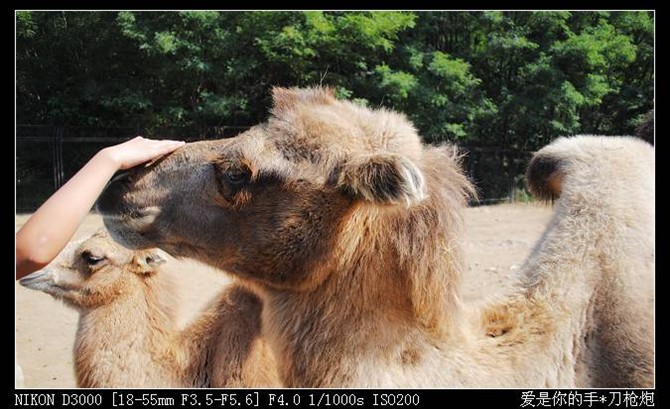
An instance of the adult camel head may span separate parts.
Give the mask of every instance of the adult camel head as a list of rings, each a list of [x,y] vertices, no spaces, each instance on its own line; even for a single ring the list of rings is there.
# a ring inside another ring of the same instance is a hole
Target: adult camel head
[[[335,99],[330,89],[278,89],[273,92],[273,108],[269,120],[231,139],[191,143],[156,163],[120,177],[110,184],[99,200],[98,207],[105,217],[106,226],[117,238],[134,247],[160,247],[174,255],[197,258],[243,278],[249,278],[276,288],[308,288],[325,279],[324,266],[337,261],[332,258],[334,249],[355,246],[352,241],[342,244],[343,230],[352,228],[351,220],[363,209],[378,214],[389,214],[420,207],[430,193],[426,182],[427,172],[441,173],[441,179],[451,181],[449,201],[462,201],[470,186],[460,172],[451,149],[423,147],[414,127],[400,114],[381,109],[373,110]],[[369,226],[358,222],[356,235],[364,237]]]

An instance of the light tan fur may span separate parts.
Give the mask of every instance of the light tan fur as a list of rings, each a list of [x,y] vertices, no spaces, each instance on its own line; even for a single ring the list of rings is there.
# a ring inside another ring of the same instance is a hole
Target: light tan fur
[[[115,243],[106,232],[101,231],[65,251],[49,266],[21,280],[21,285],[48,293],[79,311],[80,317],[74,345],[75,371],[78,386],[87,388],[102,387],[114,388],[145,387],[226,387],[277,386],[278,380],[273,356],[260,336],[261,301],[248,291],[236,285],[227,288],[219,295],[183,330],[177,329],[172,308],[175,304],[174,284],[164,275],[159,274],[160,265],[167,260],[168,255],[156,249],[131,251]]]
[[[462,171],[455,148],[423,146],[414,128],[402,115],[382,109],[373,110],[335,99],[329,89],[276,89],[271,119],[232,139],[190,144],[149,168],[140,169],[108,187],[98,204],[114,237],[136,247],[160,246],[173,254],[197,258],[230,273],[247,284],[263,301],[262,333],[275,354],[282,381],[287,387],[501,387],[652,386],[651,311],[642,309],[638,295],[624,283],[634,279],[650,279],[653,269],[653,194],[653,150],[627,138],[577,138],[562,140],[537,153],[559,158],[562,166],[530,168],[531,185],[540,193],[553,189],[559,195],[553,220],[523,268],[515,294],[482,308],[463,304],[459,298],[459,282],[462,269],[461,210],[473,190]]]
[[[527,180],[537,196],[556,199],[555,213],[541,241],[537,244],[525,266],[523,284],[534,297],[548,299],[554,307],[568,298],[587,305],[573,320],[583,334],[576,347],[581,377],[578,386],[631,387],[652,387],[654,368],[654,329],[653,304],[655,257],[655,196],[654,149],[647,143],[631,137],[608,137],[584,135],[570,138],[560,138],[536,153],[528,168]],[[543,180],[548,180],[544,188],[540,187]],[[555,291],[563,285],[563,292]]]

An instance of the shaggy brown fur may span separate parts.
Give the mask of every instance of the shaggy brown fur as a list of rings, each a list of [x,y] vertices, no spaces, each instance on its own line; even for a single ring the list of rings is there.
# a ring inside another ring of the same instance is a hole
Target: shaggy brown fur
[[[99,232],[83,242],[72,252],[66,252],[55,262],[45,269],[29,275],[19,282],[26,287],[43,291],[64,302],[81,313],[74,349],[76,379],[78,387],[225,387],[274,386],[278,384],[274,360],[269,350],[260,338],[261,302],[257,297],[240,287],[234,286],[225,290],[182,332],[174,326],[175,318],[171,307],[174,303],[173,285],[157,274],[159,265],[166,261],[165,254],[155,249],[132,251],[124,248],[113,242],[105,232]]]
[[[194,257],[231,273],[249,285],[264,300],[262,332],[274,351],[285,387],[411,387],[514,386],[519,387],[648,386],[652,380],[647,372],[631,377],[597,369],[608,360],[623,371],[631,362],[611,348],[598,349],[611,336],[635,347],[650,334],[636,335],[629,326],[614,332],[596,325],[605,322],[596,312],[602,307],[626,314],[619,301],[632,299],[624,286],[605,286],[625,297],[608,299],[599,283],[632,273],[612,263],[609,252],[627,243],[616,238],[649,226],[649,215],[645,213],[621,226],[614,212],[605,217],[593,208],[594,203],[608,211],[619,208],[622,195],[606,195],[598,202],[577,203],[564,198],[582,194],[567,181],[570,172],[582,173],[580,166],[570,167],[554,184],[561,187],[557,215],[524,268],[517,294],[483,310],[463,305],[458,296],[462,259],[460,241],[461,209],[473,190],[460,168],[458,155],[452,147],[423,147],[414,128],[402,115],[384,110],[372,110],[334,99],[330,90],[276,89],[271,119],[233,139],[188,145],[161,161],[109,186],[99,202],[106,224],[117,238],[137,247],[159,246],[176,255]],[[594,192],[623,188],[617,178],[588,187]],[[602,159],[593,163],[607,162],[607,149],[592,152]],[[647,257],[647,242],[634,249]],[[628,200],[634,214],[640,203]],[[636,168],[631,168],[633,176],[646,177]],[[640,200],[648,200],[649,192],[643,191]],[[597,164],[587,171],[600,172]]]

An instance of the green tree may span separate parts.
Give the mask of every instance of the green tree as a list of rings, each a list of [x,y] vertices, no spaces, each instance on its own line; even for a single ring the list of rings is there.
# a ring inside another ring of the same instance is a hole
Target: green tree
[[[339,96],[374,106],[385,106],[405,113],[415,124],[427,143],[452,141],[488,152],[475,158],[484,195],[502,195],[516,177],[522,174],[529,154],[558,136],[580,133],[631,134],[654,104],[654,15],[650,12],[319,12],[237,12],[193,11],[189,12],[16,12],[17,118],[18,123],[132,128],[163,136],[170,129],[183,136],[207,135],[212,127],[252,125],[266,119],[271,86],[307,86],[317,84],[334,86]],[[482,161],[497,162],[496,168],[484,166]]]

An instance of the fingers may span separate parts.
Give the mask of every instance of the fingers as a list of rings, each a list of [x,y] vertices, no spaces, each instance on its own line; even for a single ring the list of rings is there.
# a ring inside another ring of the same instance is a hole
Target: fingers
[[[174,151],[185,144],[185,142],[179,141],[162,141],[153,145],[147,152],[149,157],[148,162],[152,163],[159,158]]]
[[[172,152],[185,144],[185,142],[181,141],[161,141],[154,146],[156,157],[159,157]]]
[[[165,140],[152,140],[144,139],[144,141],[147,141],[147,147],[158,156],[166,154],[171,152],[175,150],[184,145],[185,145],[185,141]]]
[[[127,142],[139,145],[145,145],[149,147],[157,146],[174,145],[181,146],[187,142],[179,140],[161,139],[149,139],[142,136],[137,136],[134,138]]]
[[[126,169],[148,161],[152,161],[185,145],[185,141],[167,140],[154,140],[138,136],[133,139],[111,148],[114,156],[120,169]]]

